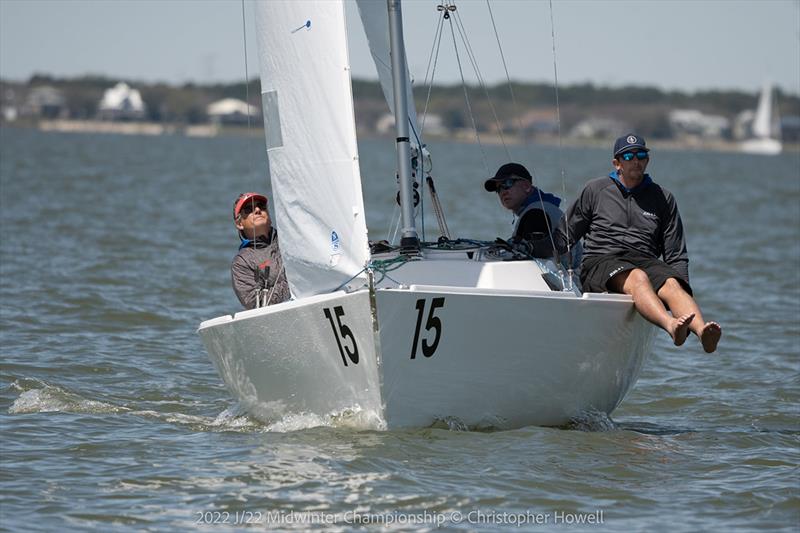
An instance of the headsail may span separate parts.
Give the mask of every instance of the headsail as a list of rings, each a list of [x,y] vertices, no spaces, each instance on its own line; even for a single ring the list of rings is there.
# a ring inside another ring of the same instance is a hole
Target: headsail
[[[287,276],[293,295],[297,298],[334,290],[361,271],[369,259],[369,252],[357,149],[343,2],[322,0],[286,1],[270,0],[255,3],[265,133],[276,219]]]
[[[392,113],[394,113],[393,86],[390,53],[390,37],[387,4],[386,0],[356,0],[364,29],[368,40],[371,53],[376,66],[384,96]],[[406,90],[409,114],[409,125],[411,129],[410,142],[418,147],[420,131],[418,127],[410,77],[406,78]],[[405,72],[409,72],[407,65]]]

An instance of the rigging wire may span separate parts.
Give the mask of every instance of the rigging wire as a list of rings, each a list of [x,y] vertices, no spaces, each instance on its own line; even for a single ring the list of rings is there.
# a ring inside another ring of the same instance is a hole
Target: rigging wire
[[[476,57],[474,53],[465,28],[458,12],[454,11],[455,15],[456,25],[460,35],[469,59],[472,66],[480,87],[483,91],[486,97],[490,109],[493,116],[502,145],[506,153],[507,158],[511,160],[511,155],[503,134],[503,129],[501,125],[494,105],[488,91],[487,85],[478,66]]]
[[[424,133],[424,128],[433,85],[433,82],[438,62],[439,52],[441,44],[442,32],[444,22],[444,18],[442,15],[439,19],[436,31],[434,37],[434,42],[432,45],[424,80],[424,85],[428,88],[422,116],[422,123],[420,127],[420,134]],[[430,73],[430,80],[427,78]],[[431,67],[431,63],[433,62],[432,70]]]
[[[558,142],[557,158],[559,167],[561,171],[562,196],[566,198],[566,180],[564,166],[562,160],[562,154],[563,154],[561,121],[559,95],[555,31],[553,1],[549,0],[549,5],[551,28],[552,51],[553,57],[554,85]],[[573,267],[572,252],[572,247],[570,243],[569,224],[565,224],[567,241],[567,249],[569,280],[571,283]],[[565,210],[565,220],[567,215]]]
[[[524,140],[527,145],[527,140],[523,134],[523,128],[517,103],[506,60],[495,21],[491,5],[489,0],[486,0],[487,7],[501,58],[510,94],[512,105],[512,111],[516,119],[519,138]]]
[[[255,172],[255,163],[256,157],[254,153],[254,147],[257,140],[252,133],[251,107],[249,93],[249,74],[247,48],[246,16],[245,9],[245,0],[241,0],[243,47],[245,78],[245,91],[247,115],[248,147],[249,155],[248,159],[249,175],[252,176]],[[282,265],[281,271],[278,272],[275,281],[268,294],[265,305],[269,305],[275,289],[281,277],[286,278],[285,265]],[[254,197],[251,201],[251,206],[254,210],[255,202]]]
[[[506,61],[490,2],[486,0],[486,2],[504,69],[509,90],[512,102],[512,111],[516,118],[518,129],[518,134],[520,138],[524,138],[522,125],[515,96]],[[551,227],[549,217],[545,217],[545,222],[547,231],[556,261],[556,265],[561,271],[561,266],[555,244],[554,233],[555,228]],[[561,154],[560,145],[561,141],[560,118],[558,107],[558,100],[556,100],[559,142],[559,167],[561,168],[562,180],[562,195],[565,196],[564,175],[563,166],[560,159]],[[532,183],[536,188],[542,211],[545,211],[544,201],[542,196],[541,189],[538,185],[535,169],[531,172],[532,178]],[[552,0],[551,1],[551,26],[552,24]],[[557,80],[556,82],[556,95],[557,93]],[[555,47],[555,40],[553,44]]]
[[[249,174],[253,176],[255,157],[253,154],[253,143],[254,141],[252,133],[251,113],[250,109],[249,86],[249,74],[248,67],[247,44],[246,22],[245,5],[245,0],[241,0],[242,26],[244,59],[245,79],[245,91],[246,99],[247,119],[248,135],[250,142],[248,143],[249,147],[250,157],[248,157],[249,165]]]
[[[464,92],[465,100],[473,127],[478,145],[480,150],[484,167],[487,174],[490,172],[487,161],[486,153],[480,138],[473,111],[470,103],[468,90],[464,76],[461,60],[458,51],[458,47],[452,22],[451,21],[450,26],[456,60]]]

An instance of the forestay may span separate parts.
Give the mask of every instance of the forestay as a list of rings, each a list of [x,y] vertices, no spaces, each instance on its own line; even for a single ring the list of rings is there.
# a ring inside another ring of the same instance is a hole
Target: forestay
[[[297,298],[334,290],[362,271],[369,258],[368,241],[359,169],[343,3],[324,0],[297,2],[273,0],[255,3],[265,134],[274,203],[275,224],[280,233],[281,250],[292,294]]]

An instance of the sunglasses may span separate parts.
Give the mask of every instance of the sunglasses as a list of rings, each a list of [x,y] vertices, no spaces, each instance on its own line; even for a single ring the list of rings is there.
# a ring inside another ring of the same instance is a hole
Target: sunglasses
[[[625,161],[630,161],[635,158],[639,160],[644,160],[649,157],[649,153],[645,151],[639,151],[635,152],[626,152],[620,155],[621,159]]]
[[[522,181],[521,179],[510,178],[506,178],[506,179],[497,183],[496,188],[496,192],[500,193],[501,192],[511,189],[517,182]]]
[[[254,202],[247,202],[241,207],[240,211],[241,217],[245,218],[251,214],[255,209],[255,208],[259,208],[262,212],[266,211],[267,207],[266,203],[262,201],[256,201]]]

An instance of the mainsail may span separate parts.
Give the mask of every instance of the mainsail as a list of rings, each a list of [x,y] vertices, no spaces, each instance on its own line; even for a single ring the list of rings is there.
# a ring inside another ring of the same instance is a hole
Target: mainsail
[[[772,85],[766,82],[762,88],[752,128],[753,134],[756,138],[779,138],[780,134],[778,121],[773,108],[772,95]]]
[[[356,0],[362,22],[368,41],[372,57],[375,64],[383,92],[392,114],[394,114],[393,83],[390,54],[390,42],[388,22],[387,2],[376,0]],[[406,77],[407,106],[409,111],[409,124],[411,131],[410,142],[418,147],[420,143],[419,135],[421,135],[417,122],[410,77]],[[407,64],[405,72],[409,72]]]
[[[369,258],[369,252],[358,157],[343,3],[323,0],[300,2],[270,0],[255,3],[265,134],[277,226],[280,232],[280,246],[292,294],[297,298],[335,290],[362,271]]]

